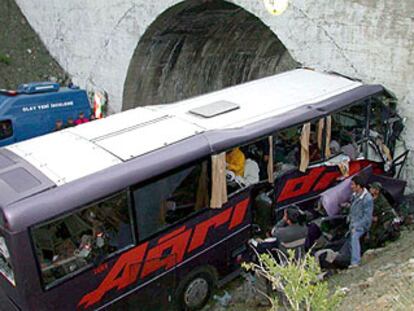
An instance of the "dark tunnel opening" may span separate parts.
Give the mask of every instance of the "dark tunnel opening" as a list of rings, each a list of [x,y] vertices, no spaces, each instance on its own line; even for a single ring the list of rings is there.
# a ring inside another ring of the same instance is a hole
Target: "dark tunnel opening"
[[[123,110],[139,106],[167,103],[176,101],[288,70],[295,68],[299,65],[291,56],[286,48],[272,31],[259,19],[245,10],[235,5],[222,0],[204,1],[196,1],[190,0],[179,4],[171,8],[158,17],[147,30],[138,44],[130,63],[124,88],[123,101]]]

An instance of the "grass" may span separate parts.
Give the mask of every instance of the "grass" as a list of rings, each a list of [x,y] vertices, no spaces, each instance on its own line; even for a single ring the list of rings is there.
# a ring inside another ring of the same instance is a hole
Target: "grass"
[[[10,56],[6,54],[0,53],[0,63],[2,63],[6,65],[10,65],[11,63],[11,61]]]

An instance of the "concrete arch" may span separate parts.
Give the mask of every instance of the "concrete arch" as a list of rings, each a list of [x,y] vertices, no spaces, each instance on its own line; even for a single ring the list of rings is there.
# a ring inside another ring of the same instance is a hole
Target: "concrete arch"
[[[160,15],[148,28],[141,38],[131,59],[124,87],[123,100],[123,110],[143,105],[167,103],[183,99],[280,72],[294,68],[299,65],[291,56],[286,48],[273,32],[258,18],[241,7],[233,3],[221,0],[200,1],[194,0],[187,0],[171,7]]]
[[[396,5],[394,1],[379,0],[289,0],[289,8],[281,15],[276,17],[269,14],[264,7],[262,0],[227,0],[256,17],[276,35],[294,58],[303,65],[320,70],[331,70],[362,79],[366,82],[383,84],[397,95],[400,100],[400,110],[402,115],[408,117],[405,139],[408,147],[414,150],[414,136],[412,132],[414,125],[414,94],[411,90],[414,79],[414,22],[412,16],[414,5],[413,0],[402,0]],[[95,0],[54,0],[52,6],[50,0],[15,0],[32,27],[38,34],[50,53],[69,74],[75,83],[92,90],[97,87],[108,91],[111,113],[120,111],[130,63],[141,37],[154,22],[169,9],[186,2],[179,0],[161,0],[157,1],[137,0],[113,0],[109,1]],[[410,157],[407,177],[414,173],[414,157]],[[210,0],[199,0],[200,3],[206,3]]]

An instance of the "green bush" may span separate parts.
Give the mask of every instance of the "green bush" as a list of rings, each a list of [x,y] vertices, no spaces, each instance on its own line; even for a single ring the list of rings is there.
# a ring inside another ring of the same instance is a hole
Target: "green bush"
[[[11,63],[10,57],[8,55],[1,53],[0,54],[0,63],[7,64],[5,65],[10,65]]]
[[[258,277],[264,277],[268,282],[272,289],[270,294],[266,294],[272,305],[272,309],[276,310],[278,306],[283,305],[286,309],[295,311],[304,310],[330,311],[335,309],[339,304],[343,297],[343,293],[337,289],[331,292],[326,281],[320,281],[319,277],[321,270],[314,257],[309,252],[302,258],[296,259],[293,251],[289,251],[288,256],[280,254],[279,262],[284,262],[280,265],[276,259],[268,254],[263,254],[259,256],[259,263],[246,263],[242,266],[248,271],[254,271]]]

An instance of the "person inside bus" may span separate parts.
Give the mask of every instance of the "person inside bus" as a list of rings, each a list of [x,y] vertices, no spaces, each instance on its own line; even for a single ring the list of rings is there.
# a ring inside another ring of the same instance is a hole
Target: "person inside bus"
[[[309,147],[309,158],[310,162],[315,162],[321,160],[321,152],[318,146],[317,137],[315,130],[310,132]]]
[[[245,160],[245,156],[243,152],[241,151],[239,147],[237,147],[226,153],[226,156],[227,170],[232,171],[236,176],[240,176],[243,177],[244,175]]]
[[[260,169],[258,164],[255,160],[253,156],[248,156],[245,162],[245,166],[243,178],[245,185],[247,186],[258,183],[260,178]]]
[[[340,153],[341,151],[341,147],[338,141],[337,141],[333,139],[329,144],[330,151],[331,155],[336,155]]]
[[[297,168],[299,162],[300,156],[299,140],[300,138],[300,131],[299,127],[295,127],[278,132],[273,138],[274,144],[273,148],[273,152],[274,170],[276,177],[284,173],[289,170]]]

